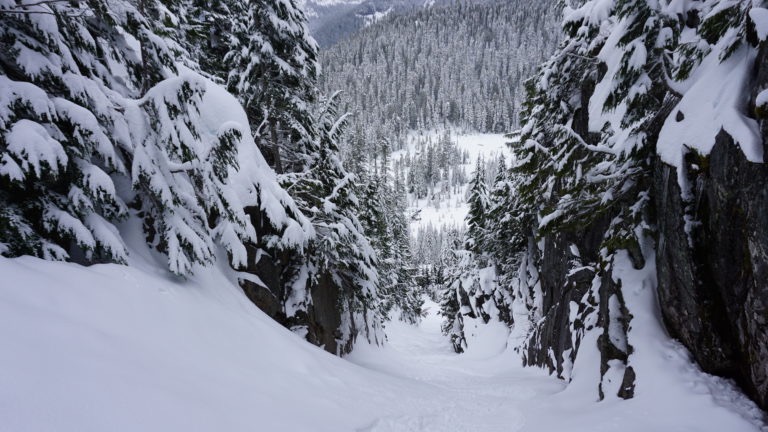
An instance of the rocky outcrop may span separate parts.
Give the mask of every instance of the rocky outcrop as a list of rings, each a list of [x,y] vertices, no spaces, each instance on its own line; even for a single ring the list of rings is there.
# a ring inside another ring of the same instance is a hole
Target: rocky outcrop
[[[662,313],[670,334],[685,344],[704,371],[735,379],[763,408],[768,407],[768,187],[768,165],[746,161],[744,154],[727,133],[721,132],[711,153],[707,158],[690,153],[685,168],[685,174],[691,186],[689,199],[683,200],[675,168],[657,162],[655,190],[659,236],[657,249],[658,289]]]
[[[730,135],[721,131],[711,152],[706,157],[691,150],[685,159],[683,184],[689,185],[688,190],[681,190],[677,169],[662,162],[656,157],[652,175],[653,219],[657,231],[656,256],[659,301],[664,322],[670,334],[688,348],[704,371],[733,379],[763,408],[768,407],[768,187],[768,164],[749,161]],[[608,274],[587,266],[575,272],[573,268],[600,260],[594,255],[606,226],[598,222],[577,233],[545,237],[539,263],[541,290],[543,294],[542,318],[525,347],[525,363],[545,367],[562,376],[565,363],[574,359],[585,318],[597,308],[597,324],[604,332],[597,341],[602,360],[601,371],[604,375],[609,360],[619,360],[625,363],[632,347],[621,349],[611,344],[606,332],[611,318],[607,306],[610,295],[621,296],[621,290]],[[619,393],[620,397],[631,397],[635,372],[628,367]],[[589,292],[596,276],[600,278],[599,288],[591,298]],[[568,306],[576,304],[579,309],[574,322]],[[573,257],[572,244],[580,253],[581,257]],[[768,75],[758,68],[756,76]],[[629,319],[618,319],[627,327]],[[618,315],[630,316],[631,310]]]
[[[342,287],[335,283],[329,275],[322,275],[313,283],[301,282],[309,292],[309,300],[307,305],[289,314],[286,311],[286,303],[291,295],[290,290],[297,289],[296,261],[304,258],[299,252],[287,250],[272,250],[265,254],[266,245],[253,245],[248,248],[248,262],[239,281],[241,287],[248,298],[265,313],[280,324],[305,335],[307,341],[323,348],[330,353],[341,355],[351,352],[358,330],[355,326],[355,321],[350,315],[351,335],[342,335],[340,329],[346,314],[350,313],[348,308],[343,307],[341,292]],[[261,223],[261,213],[257,211],[248,211],[254,226],[260,231],[259,238],[273,234],[270,227]]]
[[[658,228],[657,262],[659,298],[664,321],[671,335],[684,343],[705,372],[733,378],[764,409],[768,408],[768,187],[768,164],[748,161],[743,151],[728,133],[721,130],[709,155],[703,156],[691,150],[686,157],[682,174],[690,190],[681,190],[676,169],[657,160],[654,175],[654,190]],[[754,67],[749,98],[745,111],[753,113],[760,125],[764,154],[768,154],[768,118],[764,107],[755,106],[756,96],[768,86],[768,43],[761,42]]]
[[[561,378],[569,379],[570,369],[581,347],[582,340],[587,332],[598,331],[596,346],[586,348],[599,350],[601,376],[606,375],[611,364],[618,363],[624,372],[622,383],[611,389],[620,398],[631,398],[634,391],[635,372],[631,367],[626,366],[632,346],[620,343],[610,337],[611,326],[619,326],[612,331],[626,335],[631,317],[624,304],[620,283],[612,277],[610,264],[602,261],[598,253],[604,235],[612,218],[606,214],[581,231],[549,235],[544,238],[542,250],[535,249],[532,254],[541,256],[532,258],[538,262],[539,280],[542,295],[541,318],[523,347],[523,359],[525,365],[544,367]],[[606,397],[606,390],[601,381],[598,386],[600,398]],[[613,301],[617,307],[610,307]]]
[[[307,311],[304,323],[299,323],[307,326],[307,340],[333,353],[345,354],[351,352],[354,339],[350,339],[345,342],[339,329],[342,321],[341,297],[340,287],[332,281],[328,274],[324,274],[311,289],[312,304]]]
[[[530,103],[538,108],[530,111],[517,149],[520,205],[523,223],[535,232],[535,246],[529,246],[523,262],[533,262],[534,272],[521,267],[518,284],[532,292],[524,301],[533,328],[521,348],[526,364],[543,366],[567,380],[569,364],[585,349],[598,350],[601,361],[600,397],[632,397],[634,391],[633,340],[640,353],[643,332],[632,333],[633,312],[640,316],[648,311],[630,310],[625,302],[640,307],[632,290],[655,286],[663,320],[670,335],[684,344],[704,371],[733,379],[763,408],[768,410],[768,158],[768,40],[761,22],[753,22],[755,10],[748,2],[694,2],[676,21],[668,8],[644,2],[617,3],[614,21],[603,21],[593,34],[612,34],[606,39],[587,39],[589,48],[575,54],[569,49],[579,46],[593,21],[581,19],[593,12],[594,2],[575,15],[565,47],[545,65]],[[659,37],[666,33],[667,53],[644,51],[638,67],[636,42],[657,50]],[[715,91],[713,83],[732,86]],[[655,31],[650,22],[664,23]],[[527,296],[526,289],[510,288]]]
[[[589,290],[594,273],[593,269],[584,269],[569,277],[570,262],[573,257],[569,252],[568,241],[562,236],[548,236],[544,241],[544,249],[540,259],[540,280],[542,296],[541,313],[542,319],[525,346],[524,364],[546,367],[552,372],[556,372],[558,376],[563,377],[563,361],[568,354],[575,355],[570,327],[571,327],[569,305],[573,302],[579,303]]]

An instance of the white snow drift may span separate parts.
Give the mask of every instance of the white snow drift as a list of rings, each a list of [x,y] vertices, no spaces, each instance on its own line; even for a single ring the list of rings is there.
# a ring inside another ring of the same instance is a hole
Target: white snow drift
[[[162,258],[147,251],[132,254],[131,267],[111,264],[87,267],[26,257],[0,261],[0,431],[443,431],[666,431],[760,431],[760,412],[728,383],[699,373],[680,346],[668,340],[659,327],[650,326],[655,341],[635,357],[643,360],[636,399],[597,402],[595,381],[599,361],[581,356],[574,368],[570,386],[535,369],[521,367],[518,356],[507,346],[507,329],[483,327],[466,355],[455,355],[439,330],[438,306],[427,302],[428,315],[419,328],[396,322],[388,323],[389,344],[380,348],[360,344],[347,361],[325,353],[270,320],[244,297],[229,268],[210,268],[185,281],[171,276],[163,269]],[[652,310],[635,305],[632,311]],[[638,315],[633,323],[649,318]]]

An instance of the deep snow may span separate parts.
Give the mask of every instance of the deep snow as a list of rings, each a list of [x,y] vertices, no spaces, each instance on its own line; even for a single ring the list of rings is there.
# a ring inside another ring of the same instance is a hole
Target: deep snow
[[[468,353],[456,356],[440,333],[436,304],[427,302],[428,315],[418,328],[398,322],[387,323],[388,343],[384,348],[361,345],[346,359],[337,358],[305,342],[272,321],[247,301],[227,268],[198,269],[197,276],[185,281],[169,276],[150,254],[132,254],[132,267],[108,264],[88,267],[32,258],[0,259],[0,431],[440,431],[741,431],[760,430],[754,418],[762,414],[726,383],[698,373],[671,341],[658,341],[669,350],[668,366],[656,376],[640,376],[640,383],[662,381],[648,388],[669,390],[640,394],[634,401],[595,401],[595,382],[575,381],[569,386],[537,369],[521,367],[518,356],[506,347],[508,330],[498,326],[478,326]]]

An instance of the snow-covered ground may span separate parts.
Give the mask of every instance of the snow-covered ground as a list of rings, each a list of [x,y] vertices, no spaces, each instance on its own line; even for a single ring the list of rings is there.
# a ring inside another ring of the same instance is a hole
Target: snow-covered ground
[[[419,399],[431,396],[429,387],[371,372],[312,346],[267,317],[250,303],[223,268],[203,272],[186,282],[170,278],[164,270],[139,269],[116,265],[81,266],[26,257],[12,260],[0,257],[0,432],[40,431],[102,432],[107,431],[330,431],[353,431],[383,415],[394,415],[409,409],[408,402],[393,396],[406,392]]]
[[[665,340],[659,344],[668,344],[669,370],[659,370],[658,376],[642,377],[638,385],[639,390],[635,399],[597,401],[596,381],[576,378],[570,385],[549,376],[539,369],[522,367],[518,355],[506,347],[508,331],[501,325],[475,327],[467,353],[456,356],[440,332],[441,318],[435,315],[440,306],[428,301],[426,306],[430,313],[418,328],[398,322],[388,323],[389,345],[383,348],[361,347],[350,355],[350,361],[395,377],[401,377],[420,382],[432,388],[435,393],[427,400],[412,400],[414,412],[381,417],[362,430],[380,432],[415,431],[525,431],[533,432],[578,431],[632,432],[667,431],[743,431],[768,430],[757,418],[763,414],[727,383],[699,372],[690,363],[680,369],[680,347]],[[669,392],[658,392],[659,384],[667,386]],[[588,365],[598,373],[599,361]],[[398,398],[411,400],[408,394],[402,393]]]
[[[413,196],[409,197],[409,203],[408,214],[418,214],[418,219],[411,222],[411,229],[414,234],[421,228],[431,225],[436,228],[443,226],[464,226],[469,207],[466,201],[467,190],[469,186],[469,182],[462,190],[456,193],[451,193],[449,197],[436,202],[428,198],[417,200]],[[469,181],[474,173],[477,159],[482,158],[489,160],[503,154],[509,163],[511,152],[506,144],[509,140],[502,134],[482,134],[476,133],[455,135],[451,137],[457,144],[459,151],[465,151],[469,154],[468,163],[459,166],[464,168]],[[393,153],[391,160],[396,161],[407,152],[414,154],[417,140],[429,137],[436,142],[442,136],[443,131],[416,132],[410,136],[407,148]]]
[[[185,281],[171,277],[148,257],[130,267],[109,264],[86,267],[25,257],[0,261],[0,431],[322,431],[719,431],[759,431],[753,418],[761,414],[728,386],[700,373],[672,348],[657,376],[640,376],[637,399],[597,402],[595,383],[576,379],[568,386],[536,369],[522,367],[515,353],[506,349],[507,329],[496,326],[481,326],[467,355],[455,355],[440,332],[436,304],[427,303],[428,315],[418,328],[395,322],[387,323],[388,343],[385,347],[359,346],[348,359],[339,359],[307,343],[275,323],[247,301],[227,268],[198,269],[197,275]],[[583,367],[599,368],[598,362]]]

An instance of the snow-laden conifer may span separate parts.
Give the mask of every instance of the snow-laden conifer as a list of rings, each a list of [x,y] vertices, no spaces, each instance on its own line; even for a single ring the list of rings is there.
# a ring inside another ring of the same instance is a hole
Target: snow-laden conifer
[[[182,66],[189,44],[178,29],[185,19],[185,4],[166,5],[150,1],[138,3],[89,1],[80,3],[42,2],[27,7],[11,1],[1,4],[3,21],[0,25],[3,48],[0,58],[0,131],[0,198],[2,202],[0,240],[3,255],[33,254],[50,259],[70,259],[85,263],[103,261],[126,262],[128,253],[119,222],[134,212],[141,217],[150,245],[168,254],[171,271],[187,275],[196,264],[209,264],[215,259],[217,244],[225,248],[236,267],[245,264],[245,242],[256,242],[255,230],[244,212],[245,207],[257,208],[281,236],[273,243],[302,249],[312,232],[291,200],[277,185],[274,176],[254,148],[247,121],[235,100],[214,83]]]
[[[305,262],[298,265],[304,269],[297,273],[308,280],[308,284],[296,284],[291,296],[292,310],[306,310],[312,303],[311,291],[318,284],[328,290],[328,282],[340,292],[338,308],[343,320],[338,331],[341,336],[337,338],[341,352],[346,352],[353,342],[356,335],[361,332],[372,342],[381,342],[381,322],[383,318],[380,311],[378,259],[357,216],[359,203],[354,176],[345,170],[339,157],[338,140],[346,121],[346,115],[339,116],[337,112],[337,99],[332,97],[322,101],[314,118],[316,152],[306,155],[310,162],[306,171],[286,175],[283,180],[291,194],[312,223],[316,236],[310,244]]]
[[[249,120],[259,144],[278,173],[303,170],[307,165],[306,156],[314,151],[312,147],[312,104],[316,97],[315,81],[318,73],[318,48],[316,42],[309,35],[304,14],[294,0],[254,0],[246,3],[245,11],[232,16],[232,44],[224,62],[228,71],[227,84],[230,91],[237,95],[249,116]]]

